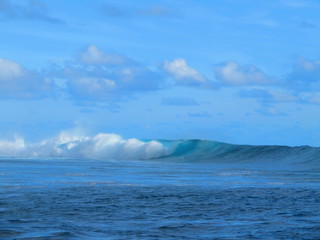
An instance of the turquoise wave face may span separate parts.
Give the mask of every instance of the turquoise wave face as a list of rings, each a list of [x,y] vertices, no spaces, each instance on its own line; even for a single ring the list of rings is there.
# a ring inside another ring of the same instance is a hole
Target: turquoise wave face
[[[248,162],[263,163],[289,163],[296,164],[301,163],[310,164],[314,166],[320,165],[320,148],[305,146],[294,147],[284,146],[270,146],[264,145],[260,146],[248,145],[237,145],[205,140],[179,140],[175,141],[157,140],[162,144],[168,148],[168,154],[160,157],[161,159],[168,158],[172,160],[177,160],[191,162],[204,162],[227,163],[244,163]]]

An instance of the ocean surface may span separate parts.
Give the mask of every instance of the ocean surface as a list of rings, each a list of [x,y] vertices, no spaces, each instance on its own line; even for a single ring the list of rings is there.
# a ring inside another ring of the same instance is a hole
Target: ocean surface
[[[22,144],[17,140],[18,148],[14,148],[0,159],[0,239],[143,239],[309,239],[320,239],[320,149],[306,146],[299,147],[234,145],[211,141],[191,140],[168,141],[162,140],[124,140],[108,135],[93,139],[67,139],[31,145]]]

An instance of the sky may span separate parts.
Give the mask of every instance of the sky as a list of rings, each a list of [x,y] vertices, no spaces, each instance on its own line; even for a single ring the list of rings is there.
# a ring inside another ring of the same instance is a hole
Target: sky
[[[114,133],[127,138],[152,139],[206,139],[238,144],[297,145],[320,146],[320,2],[315,0],[201,0],[157,0],[153,1],[141,0],[134,1],[124,0],[54,0],[0,0],[0,139],[12,139],[19,135],[33,142],[53,136],[64,130],[83,131],[87,134]]]

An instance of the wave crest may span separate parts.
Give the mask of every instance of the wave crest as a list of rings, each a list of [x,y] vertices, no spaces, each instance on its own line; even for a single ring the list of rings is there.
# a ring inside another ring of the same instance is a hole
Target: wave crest
[[[167,149],[160,143],[153,140],[147,142],[136,139],[123,139],[120,135],[112,134],[100,133],[92,137],[66,133],[68,132],[62,132],[58,137],[31,144],[26,144],[24,138],[16,138],[15,140],[11,141],[4,140],[0,142],[0,154],[3,156],[13,156],[36,157],[51,157],[74,158],[112,159],[151,159],[160,157],[167,154]]]

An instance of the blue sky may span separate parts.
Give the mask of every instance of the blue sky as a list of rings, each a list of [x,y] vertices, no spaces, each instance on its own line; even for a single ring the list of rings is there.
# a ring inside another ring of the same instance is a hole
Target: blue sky
[[[320,2],[313,0],[244,0],[186,1],[166,0],[151,1],[141,0],[137,1],[119,0],[115,1],[101,0],[62,1],[36,0],[24,1],[0,0],[0,29],[1,33],[0,56],[0,139],[12,138],[18,135],[34,141],[53,136],[66,129],[80,129],[92,135],[100,132],[121,134],[124,138],[163,139],[180,139],[187,138],[208,139],[243,144],[320,145],[320,16]]]

